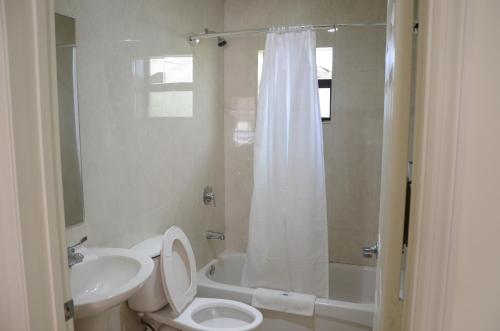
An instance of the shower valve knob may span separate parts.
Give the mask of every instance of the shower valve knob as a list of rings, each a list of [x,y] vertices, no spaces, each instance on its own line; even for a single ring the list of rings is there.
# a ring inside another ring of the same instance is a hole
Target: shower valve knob
[[[216,206],[215,197],[215,193],[212,188],[213,187],[207,186],[204,188],[203,195],[203,201],[205,205],[213,204],[214,208]]]
[[[362,253],[364,257],[369,258],[375,256],[376,259],[378,256],[379,245],[378,242],[374,245],[372,246],[364,246],[362,249]]]

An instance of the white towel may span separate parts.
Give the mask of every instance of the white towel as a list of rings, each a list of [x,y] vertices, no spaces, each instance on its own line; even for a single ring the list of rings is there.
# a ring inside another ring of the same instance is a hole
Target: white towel
[[[252,302],[252,306],[265,309],[278,311],[305,316],[313,316],[314,312],[314,307],[316,296],[307,294],[260,288],[258,288],[253,292]]]

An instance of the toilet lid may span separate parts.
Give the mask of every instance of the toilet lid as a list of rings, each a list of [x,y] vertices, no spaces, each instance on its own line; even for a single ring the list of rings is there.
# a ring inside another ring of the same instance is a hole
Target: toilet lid
[[[178,226],[173,226],[165,232],[163,239],[161,255],[161,269],[164,292],[172,309],[175,314],[180,314],[189,303],[194,299],[197,290],[196,273],[196,264],[194,254],[189,240],[183,231]]]

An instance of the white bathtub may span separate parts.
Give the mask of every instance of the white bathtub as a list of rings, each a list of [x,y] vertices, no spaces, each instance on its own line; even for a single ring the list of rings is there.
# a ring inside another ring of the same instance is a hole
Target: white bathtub
[[[303,331],[307,330],[324,331],[363,331],[372,330],[372,323],[374,307],[375,277],[375,269],[371,267],[365,267],[330,263],[330,290],[331,294],[329,299],[317,298],[315,305],[315,316],[307,317],[261,309],[265,319],[259,330],[266,331]],[[198,271],[198,297],[210,297],[231,299],[251,304],[254,289],[241,286],[241,275],[245,257],[244,253],[225,252]]]

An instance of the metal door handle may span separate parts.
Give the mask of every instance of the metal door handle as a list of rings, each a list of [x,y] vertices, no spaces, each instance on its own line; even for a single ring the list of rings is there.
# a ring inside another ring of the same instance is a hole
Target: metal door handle
[[[375,245],[371,246],[365,246],[362,248],[362,252],[363,256],[367,258],[371,258],[375,255],[376,259],[378,256],[379,245],[378,242]]]

